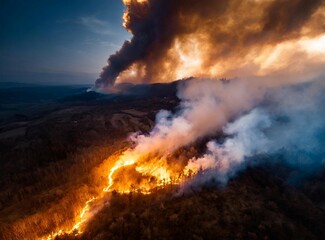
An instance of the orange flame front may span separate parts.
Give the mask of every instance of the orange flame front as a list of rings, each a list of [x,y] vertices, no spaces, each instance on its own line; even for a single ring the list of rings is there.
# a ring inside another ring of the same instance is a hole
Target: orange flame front
[[[52,233],[46,237],[40,238],[50,240],[67,234],[77,236],[82,233],[86,224],[94,214],[91,214],[92,206],[95,202],[100,200],[104,197],[105,193],[116,191],[120,193],[125,194],[135,191],[142,194],[150,194],[153,190],[166,185],[166,183],[175,184],[179,184],[183,178],[188,175],[185,173],[180,173],[171,166],[169,167],[165,158],[166,157],[156,156],[149,157],[149,153],[141,154],[136,154],[133,150],[128,150],[121,154],[121,155],[109,171],[108,176],[108,186],[104,188],[102,194],[99,196],[93,197],[87,201],[85,203],[79,214],[75,223],[71,229],[61,229]],[[122,172],[128,168],[132,170],[128,172]]]
[[[71,229],[67,231],[65,231],[62,229],[61,229],[56,232],[51,233],[50,235],[45,238],[41,238],[44,239],[51,240],[56,238],[57,237],[67,234],[73,234],[76,236],[82,233],[82,232],[80,229],[81,225],[87,220],[87,216],[85,215],[89,212],[90,208],[90,204],[96,200],[96,199],[97,198],[93,197],[87,201],[86,202],[84,207],[79,215],[79,219]]]

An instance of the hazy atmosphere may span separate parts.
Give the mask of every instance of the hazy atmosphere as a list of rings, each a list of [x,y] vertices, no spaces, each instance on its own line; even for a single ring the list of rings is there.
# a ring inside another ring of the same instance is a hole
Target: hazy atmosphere
[[[325,2],[320,0],[76,0],[10,1],[4,0],[0,5],[0,240],[124,240],[155,239],[196,240],[263,239],[324,240],[325,234]]]

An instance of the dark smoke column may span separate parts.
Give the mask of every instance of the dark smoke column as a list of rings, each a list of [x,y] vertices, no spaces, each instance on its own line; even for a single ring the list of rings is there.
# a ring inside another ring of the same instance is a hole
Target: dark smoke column
[[[144,3],[139,3],[136,1],[131,1],[127,6],[127,11],[125,15],[126,19],[125,25],[126,29],[130,31],[133,35],[131,41],[125,41],[121,49],[114,54],[109,57],[107,66],[103,68],[103,70],[100,75],[99,79],[96,80],[96,87],[101,88],[114,85],[116,79],[123,71],[127,69],[135,62],[145,57],[151,44],[155,41],[156,37],[155,29],[155,25],[158,22],[153,20],[156,11],[159,4],[153,4],[149,1]],[[160,2],[158,1],[152,1],[155,2]]]
[[[205,49],[201,57],[202,67],[208,68],[219,62],[225,62],[229,59],[244,59],[255,49],[261,49],[265,46],[273,46],[284,41],[302,38],[301,30],[317,10],[325,9],[325,0],[280,0],[258,1],[228,0],[123,0],[127,9],[124,15],[124,26],[133,36],[130,41],[125,41],[121,49],[109,57],[107,66],[103,70],[96,82],[96,88],[104,88],[114,85],[117,77],[135,63],[139,63],[144,69],[144,76],[145,80],[151,81],[153,77],[164,72],[172,73],[167,77],[172,78],[176,76],[173,71],[177,68],[179,59],[174,56],[168,60],[170,64],[164,68],[164,60],[169,57],[167,52],[176,52],[173,48],[175,41],[182,43],[196,36],[201,36],[199,44],[200,50]],[[309,24],[310,34],[317,35],[324,30],[322,23],[324,19],[319,13],[319,20]],[[185,78],[191,76],[180,76]]]
[[[124,26],[133,36],[130,41],[125,41],[121,49],[109,57],[107,66],[103,68],[99,78],[96,81],[96,88],[104,88],[114,85],[115,81],[119,74],[126,70],[134,63],[142,61],[147,68],[150,62],[155,62],[151,57],[157,58],[161,57],[171,45],[171,44],[179,30],[177,26],[176,13],[179,8],[178,5],[182,6],[186,0],[147,0],[145,1],[129,0],[127,1],[123,1],[127,8],[126,12],[124,15]]]
[[[147,36],[142,39],[134,38],[130,41],[125,41],[121,49],[117,52],[109,57],[107,66],[103,68],[103,70],[100,75],[100,78],[96,80],[96,87],[99,88],[108,87],[106,86],[114,85],[115,81],[119,74],[131,66],[131,64],[140,59],[144,57],[147,47],[151,41],[149,36]]]

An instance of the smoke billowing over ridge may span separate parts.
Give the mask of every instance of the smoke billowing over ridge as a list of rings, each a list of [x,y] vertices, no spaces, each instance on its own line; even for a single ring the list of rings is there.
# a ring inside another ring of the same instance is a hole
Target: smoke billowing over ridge
[[[119,51],[109,57],[107,65],[96,82],[97,87],[104,87],[119,82],[167,82],[186,77],[231,77],[247,75],[265,76],[273,73],[280,75],[283,70],[294,72],[298,75],[310,65],[315,69],[319,70],[319,64],[325,62],[324,55],[325,50],[321,53],[314,47],[324,42],[325,3],[321,0],[251,0],[247,1],[233,0],[228,1],[214,0],[204,0],[200,1],[192,0],[123,0],[127,10],[124,15],[124,27],[133,34],[132,40],[125,42]]]
[[[248,112],[234,121],[227,124],[222,130],[229,136],[223,141],[213,140],[207,143],[207,151],[203,156],[191,159],[187,167],[189,169],[196,170],[200,169],[207,170],[207,174],[198,177],[191,183],[198,184],[202,184],[213,179],[221,183],[225,183],[239,171],[249,165],[257,164],[261,161],[272,163],[280,162],[295,170],[295,175],[287,177],[289,181],[298,181],[304,177],[312,175],[325,169],[325,150],[323,145],[325,138],[325,112],[323,106],[325,99],[323,94],[325,89],[324,82],[318,82],[276,89],[268,92],[263,103],[259,104]]]
[[[227,134],[235,135],[234,139],[228,138],[221,144],[212,141],[207,144],[207,153],[203,156],[192,159],[182,171],[192,171],[197,172],[199,168],[223,170],[225,182],[238,167],[242,166],[247,158],[264,151],[260,146],[247,145],[253,138],[260,143],[267,142],[272,146],[265,147],[265,153],[276,153],[271,149],[280,141],[275,141],[273,137],[264,135],[263,131],[274,124],[271,115],[279,109],[259,109],[261,103],[270,92],[303,82],[319,80],[324,81],[325,49],[325,14],[325,2],[320,0],[256,0],[242,1],[236,0],[224,1],[214,0],[210,1],[181,0],[177,1],[165,0],[123,0],[127,10],[124,15],[124,27],[133,34],[133,39],[125,42],[121,49],[109,58],[108,62],[96,84],[98,88],[105,88],[121,82],[167,82],[186,77],[195,76],[192,80],[180,84],[178,92],[180,104],[176,113],[162,110],[157,114],[156,125],[148,134],[134,133],[131,138],[135,145],[124,153],[116,164],[117,169],[132,165],[136,166],[136,170],[143,175],[160,179],[171,179],[176,176],[175,167],[167,161],[168,157],[181,148],[194,144],[200,139],[209,138],[222,129]],[[293,142],[298,138],[295,132],[299,130],[295,124],[286,127]],[[221,77],[232,78],[232,81],[216,81]],[[292,92],[287,91],[288,99],[297,95]],[[306,123],[304,119],[297,117],[295,121]],[[110,173],[110,189],[114,181]],[[307,101],[317,101],[317,95]],[[324,116],[315,115],[316,121]],[[273,101],[273,105],[277,106],[281,102]],[[274,133],[279,130],[275,126]]]
[[[119,164],[135,165],[137,171],[145,176],[169,179],[175,177],[180,169],[185,175],[196,175],[189,183],[201,185],[213,179],[219,183],[224,184],[239,171],[248,165],[256,164],[256,160],[260,158],[269,161],[275,162],[281,159],[289,166],[298,172],[297,178],[314,173],[324,168],[325,154],[323,147],[323,142],[325,138],[325,114],[321,106],[325,103],[324,93],[325,89],[324,80],[295,85],[279,86],[262,86],[258,80],[254,86],[251,81],[235,81],[225,82],[213,80],[195,80],[188,81],[179,86],[178,96],[181,100],[178,111],[174,113],[162,110],[157,114],[156,125],[148,134],[136,133],[130,138],[135,144],[134,148],[128,150],[121,156]],[[199,140],[205,138],[212,139],[220,129],[223,133],[222,143],[219,138],[208,141],[206,145],[206,153],[187,160],[187,165],[179,168],[177,160],[170,162],[165,160],[179,149],[194,144]],[[202,170],[206,171],[205,174],[195,174]]]

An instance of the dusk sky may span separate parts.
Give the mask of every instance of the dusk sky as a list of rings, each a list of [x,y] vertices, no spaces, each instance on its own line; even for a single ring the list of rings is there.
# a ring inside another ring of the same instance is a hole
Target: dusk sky
[[[122,26],[122,21],[121,17],[124,10],[122,2],[118,0],[41,0],[1,0],[0,19],[1,23],[0,34],[0,82],[18,82],[60,84],[94,83],[110,54],[116,51],[121,45],[124,40],[131,37]]]

